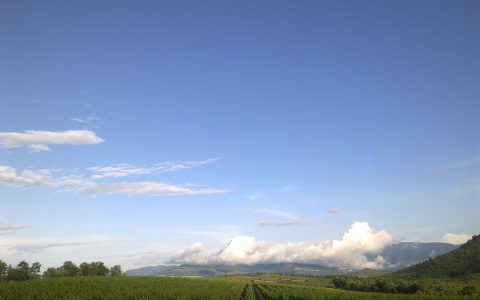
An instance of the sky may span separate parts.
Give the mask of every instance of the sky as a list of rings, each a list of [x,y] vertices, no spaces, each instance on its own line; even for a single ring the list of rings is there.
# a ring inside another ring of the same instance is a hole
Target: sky
[[[198,262],[314,262],[358,268],[379,266],[382,262],[365,260],[365,253],[378,251],[392,242],[408,241],[461,243],[480,231],[480,13],[479,1],[46,1],[5,1],[0,1],[0,259],[16,265],[20,260],[40,261],[44,267],[57,266],[68,260],[78,262],[98,260],[128,268],[165,263]]]

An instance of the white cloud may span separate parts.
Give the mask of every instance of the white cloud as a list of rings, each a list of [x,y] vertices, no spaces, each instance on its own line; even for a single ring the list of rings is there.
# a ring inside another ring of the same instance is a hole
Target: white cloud
[[[87,169],[93,173],[91,177],[95,179],[110,178],[117,178],[134,175],[140,175],[161,172],[169,172],[199,167],[215,162],[219,160],[219,158],[210,158],[210,159],[199,161],[186,161],[166,162],[160,163],[150,167],[140,166],[135,166],[127,164],[118,164],[107,166],[95,166]]]
[[[49,149],[48,145],[78,145],[97,144],[103,142],[104,140],[96,135],[93,131],[85,130],[50,131],[37,131],[30,130],[22,132],[0,132],[0,148],[9,148],[26,147],[36,152],[41,151],[48,151]]]
[[[220,263],[243,264],[270,263],[290,262],[317,263],[329,266],[339,266],[356,269],[367,268],[380,268],[386,263],[380,255],[373,260],[368,260],[365,254],[378,253],[387,245],[395,241],[391,234],[383,230],[378,231],[371,228],[367,222],[355,222],[343,236],[341,240],[325,240],[317,243],[301,242],[289,242],[274,244],[270,244],[264,241],[260,241],[250,236],[235,236],[224,249],[220,251],[209,249],[200,243],[196,243],[184,250],[177,253],[170,261],[177,263]]]
[[[462,244],[466,242],[473,237],[471,236],[473,235],[465,234],[459,234],[447,233],[442,237],[441,242],[453,244],[457,245]]]
[[[135,196],[162,196],[185,195],[196,195],[219,194],[227,192],[227,190],[223,189],[206,188],[193,186],[184,186],[171,184],[160,182],[131,182],[109,183],[99,183],[87,178],[77,175],[70,175],[53,177],[52,172],[43,172],[45,171],[36,172],[28,169],[17,175],[16,169],[8,166],[0,166],[0,184],[27,188],[38,187],[48,188],[63,192],[74,192],[94,194],[125,194]]]

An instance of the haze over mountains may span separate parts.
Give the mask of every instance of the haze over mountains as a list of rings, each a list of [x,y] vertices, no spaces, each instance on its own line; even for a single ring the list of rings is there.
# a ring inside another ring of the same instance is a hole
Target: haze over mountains
[[[229,263],[195,264],[163,265],[145,267],[136,269],[129,270],[125,273],[131,276],[154,275],[177,276],[205,276],[249,273],[277,273],[303,275],[329,275],[350,274],[356,271],[340,265],[330,265],[328,266],[315,263],[309,263],[289,262],[285,263],[281,263],[227,264]],[[436,242],[432,243],[423,243],[403,242],[385,246],[379,253],[372,253],[366,254],[367,259],[378,261],[378,257],[382,257],[382,265],[381,269],[390,271],[402,269],[407,267],[449,252],[457,248],[457,245]]]

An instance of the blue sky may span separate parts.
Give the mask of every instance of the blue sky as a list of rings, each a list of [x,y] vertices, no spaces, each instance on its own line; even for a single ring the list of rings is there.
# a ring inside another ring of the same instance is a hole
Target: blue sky
[[[272,244],[340,240],[358,222],[367,222],[374,233],[386,233],[395,240],[439,241],[448,233],[459,235],[479,233],[480,165],[480,5],[474,1],[232,1],[4,1],[0,2],[0,178],[0,258],[14,264],[23,257],[52,265],[71,259],[79,261],[97,259],[132,266],[166,262],[173,254],[197,242],[210,249],[222,249],[231,238],[248,236]]]

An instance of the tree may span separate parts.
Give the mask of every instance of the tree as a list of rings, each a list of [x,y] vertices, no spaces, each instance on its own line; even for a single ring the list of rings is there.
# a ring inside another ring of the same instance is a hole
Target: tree
[[[109,273],[109,269],[105,266],[103,262],[99,261],[97,262],[92,262],[91,264],[92,270],[94,275],[99,276],[107,276]]]
[[[1,259],[0,262],[0,282],[5,281],[7,276],[8,265],[4,262]]]
[[[7,272],[7,280],[12,281],[23,281],[28,280],[32,278],[29,264],[25,261],[21,261],[17,266],[16,268],[11,266],[8,267]]]
[[[30,268],[30,273],[31,277],[35,278],[38,277],[39,272],[40,274],[41,264],[38,262],[34,262]]]
[[[80,264],[80,271],[83,276],[94,276],[91,264],[85,262]]]
[[[44,271],[44,274],[43,274],[45,278],[50,278],[62,276],[58,270],[57,268],[51,267]]]
[[[122,276],[123,274],[121,268],[121,266],[120,265],[117,265],[113,266],[110,270],[111,277],[112,276]]]
[[[79,268],[71,261],[65,261],[63,265],[60,269],[64,276],[76,276],[80,275],[81,272]]]

